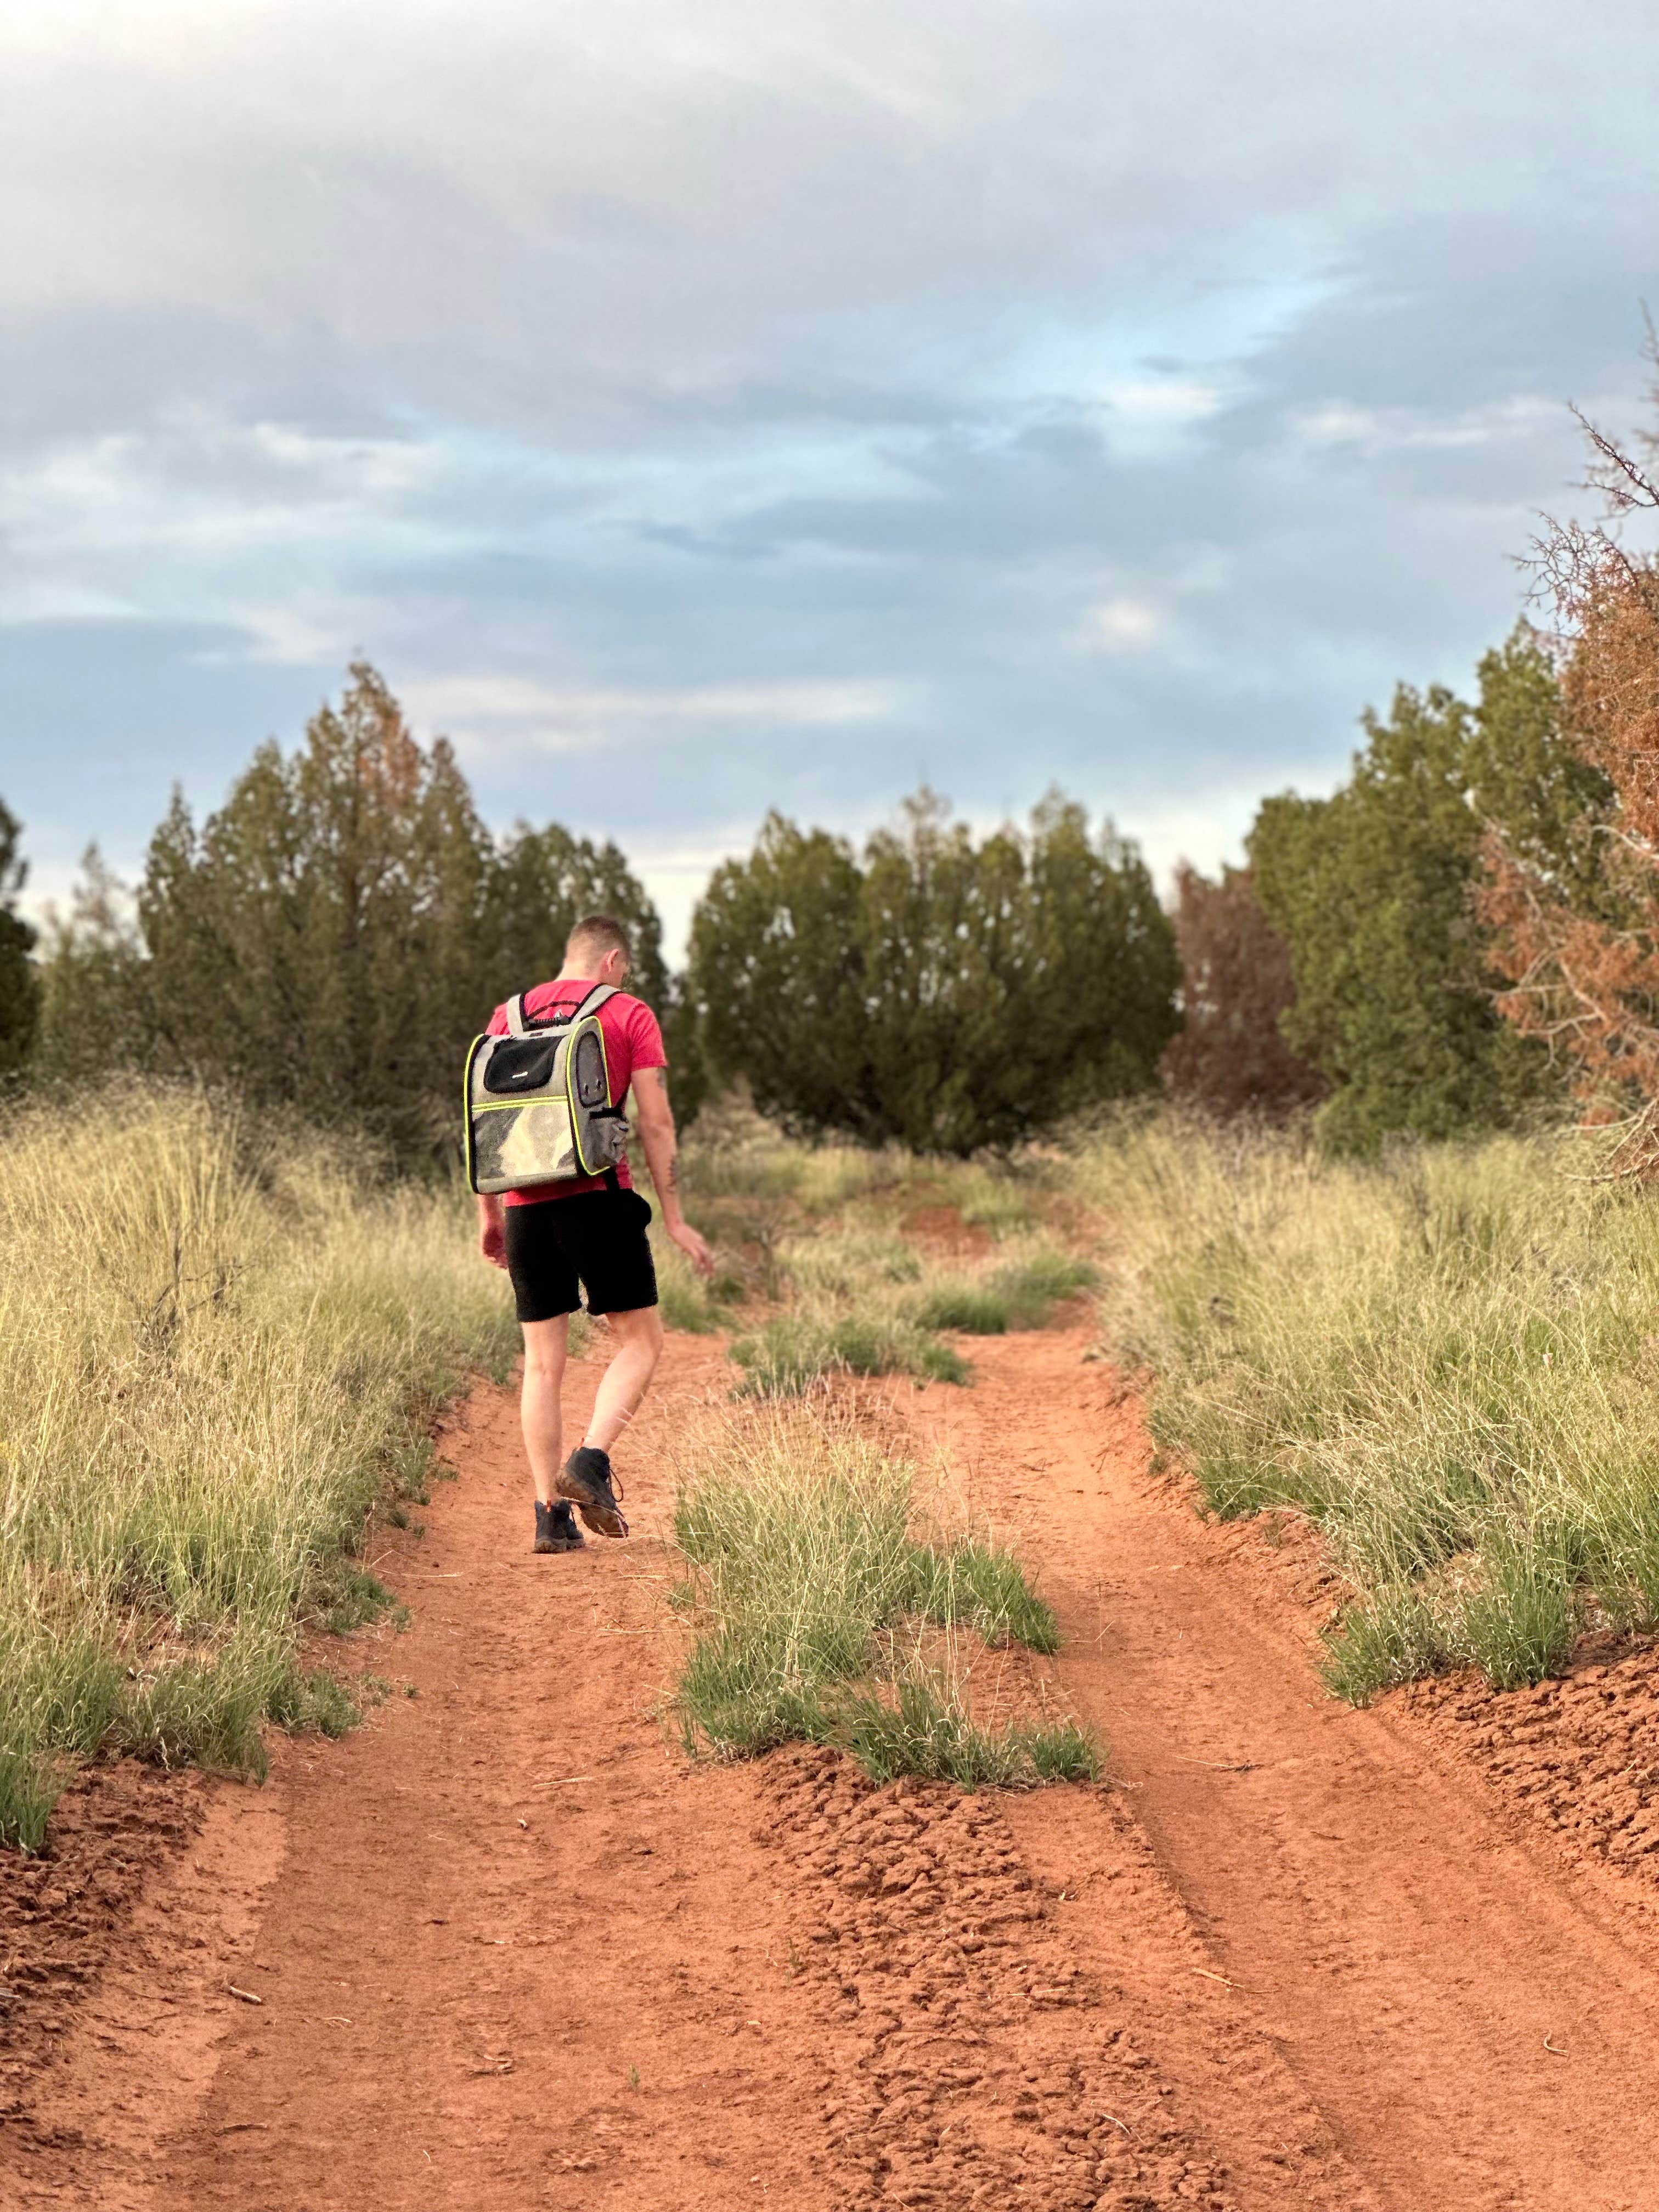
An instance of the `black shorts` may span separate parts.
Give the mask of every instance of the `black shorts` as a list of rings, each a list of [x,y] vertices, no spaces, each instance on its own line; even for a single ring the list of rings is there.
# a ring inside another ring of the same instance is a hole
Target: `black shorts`
[[[637,1191],[602,1189],[504,1208],[506,1256],[520,1323],[549,1320],[577,1310],[585,1289],[587,1311],[599,1314],[655,1306],[659,1302],[654,1266],[647,1231],[653,1209]]]

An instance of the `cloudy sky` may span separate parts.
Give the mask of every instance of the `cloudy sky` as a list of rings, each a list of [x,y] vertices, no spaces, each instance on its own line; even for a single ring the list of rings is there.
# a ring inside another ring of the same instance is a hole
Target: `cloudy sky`
[[[1571,505],[1579,459],[1569,398],[1625,428],[1639,411],[1641,301],[1659,301],[1659,46],[1650,0],[0,0],[0,795],[26,820],[37,895],[62,894],[89,838],[131,869],[175,780],[205,808],[264,735],[290,739],[359,653],[383,668],[423,732],[453,735],[492,822],[554,817],[625,845],[677,927],[712,861],[746,845],[768,806],[857,832],[925,777],[988,823],[1059,783],[1138,834],[1158,866],[1231,854],[1265,790],[1328,788],[1344,768],[1358,708],[1402,679],[1458,683],[1516,616],[1534,511]]]

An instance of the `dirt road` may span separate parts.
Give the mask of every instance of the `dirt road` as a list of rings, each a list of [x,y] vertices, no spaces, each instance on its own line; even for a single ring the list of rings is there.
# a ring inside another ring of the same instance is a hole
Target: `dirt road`
[[[1080,1707],[1103,1729],[1153,1850],[1231,1978],[1353,2163],[1385,2203],[1400,2208],[1647,2212],[1659,2203],[1659,1975],[1649,1929],[1626,1896],[1570,1875],[1542,1837],[1527,1832],[1421,1727],[1336,1705],[1313,1675],[1313,1616],[1233,1533],[1200,1522],[1176,1491],[1149,1480],[1150,1446],[1133,1401],[1115,1403],[1110,1377],[1079,1387],[1076,1346],[1048,1334],[987,1362],[974,1394],[929,1395],[927,1424],[975,1475],[982,1499],[1006,1493],[1069,1636],[1064,1675]],[[1040,1851],[1042,1812],[1028,1802],[1010,1816],[1025,1847]]]
[[[1308,1616],[1292,1586],[1146,1474],[1144,1433],[1073,1330],[975,1345],[976,1389],[894,1394],[898,1419],[947,1451],[1041,1573],[1069,1634],[1055,1685],[1109,1739],[1117,1787],[971,1799],[914,1784],[875,1791],[832,1755],[791,1752],[746,1769],[690,1767],[658,1717],[678,1632],[664,1606],[669,1481],[646,1470],[729,1374],[717,1346],[678,1339],[629,1455],[637,1540],[550,1561],[530,1556],[511,1401],[481,1389],[445,1445],[462,1472],[380,1568],[414,1609],[410,1631],[367,1656],[410,1686],[343,1744],[284,1745],[265,1792],[214,1785],[204,1825],[114,1944],[110,1965],[0,2118],[0,2202],[125,2212],[680,2208],[1066,2207],[1651,2212],[1659,2201],[1655,1958],[1645,1924],[1615,1887],[1576,1875],[1419,1722],[1334,1707],[1310,1675]]]

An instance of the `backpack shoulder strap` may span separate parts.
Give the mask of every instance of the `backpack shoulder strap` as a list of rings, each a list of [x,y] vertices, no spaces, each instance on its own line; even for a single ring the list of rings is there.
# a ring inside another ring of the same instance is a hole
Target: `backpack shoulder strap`
[[[544,1030],[563,1030],[573,1027],[580,1019],[596,1012],[611,999],[619,994],[615,986],[597,986],[572,1012],[532,1017],[527,1011],[527,994],[522,994],[508,1002],[507,1009],[510,1034],[518,1036]]]

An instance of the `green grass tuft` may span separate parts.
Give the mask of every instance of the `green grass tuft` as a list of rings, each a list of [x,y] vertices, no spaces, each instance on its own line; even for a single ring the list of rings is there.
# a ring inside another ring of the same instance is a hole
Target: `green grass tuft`
[[[746,1372],[738,1395],[769,1398],[799,1396],[836,1373],[869,1376],[894,1373],[910,1375],[919,1380],[967,1383],[972,1372],[957,1351],[915,1323],[884,1316],[854,1314],[825,1317],[808,1313],[787,1313],[771,1321],[759,1334],[733,1343],[731,1355]]]
[[[910,1310],[915,1322],[924,1328],[986,1335],[1005,1334],[1012,1324],[1010,1301],[1000,1291],[988,1282],[960,1279],[939,1282],[917,1300]]]
[[[1024,1234],[1037,1225],[1037,1215],[1031,1192],[1008,1175],[985,1169],[970,1169],[961,1173],[957,1206],[963,1221],[986,1230],[994,1240]]]
[[[1102,1772],[1098,1753],[1085,1733],[1072,1723],[1036,1727],[1016,1723],[993,1731],[975,1726],[952,1696],[948,1684],[918,1674],[897,1682],[890,1703],[873,1692],[842,1692],[826,1699],[818,1740],[848,1750],[874,1782],[884,1783],[906,1775],[951,1782],[969,1790],[985,1785],[1021,1789],[1060,1781],[1095,1781]]]
[[[1085,1260],[1051,1247],[1044,1247],[995,1271],[990,1279],[991,1286],[1007,1301],[1010,1327],[1023,1328],[1042,1327],[1055,1304],[1092,1285],[1099,1279],[1095,1267]]]
[[[678,1686],[677,1707],[688,1749],[727,1756],[752,1756],[792,1739],[841,1745],[881,1778],[904,1772],[1016,1784],[1097,1771],[1096,1753],[1074,1728],[982,1730],[972,1723],[958,1684],[915,1657],[895,1668],[887,1656],[890,1632],[907,1621],[931,1622],[948,1632],[971,1629],[986,1643],[1020,1643],[1048,1652],[1059,1643],[1055,1620],[1010,1554],[960,1537],[927,1544],[910,1534],[911,1472],[850,1429],[799,1408],[738,1416],[714,1448],[723,1469],[681,1495],[675,1532],[692,1575],[682,1601],[697,1630]]]
[[[946,1276],[933,1280],[908,1309],[911,1317],[923,1328],[983,1334],[1042,1327],[1057,1303],[1096,1283],[1098,1274],[1091,1262],[1053,1247],[1040,1245],[1018,1260],[1011,1261],[985,1274]]]
[[[915,1545],[913,1554],[914,1583],[905,1608],[942,1626],[968,1621],[988,1644],[1018,1644],[1047,1655],[1059,1649],[1059,1627],[1051,1607],[1031,1589],[1020,1563],[1012,1554],[967,1539],[957,1539],[945,1545]]]
[[[343,1556],[329,1562],[319,1571],[311,1601],[323,1629],[335,1636],[344,1636],[393,1610],[407,1613],[378,1577]]]

